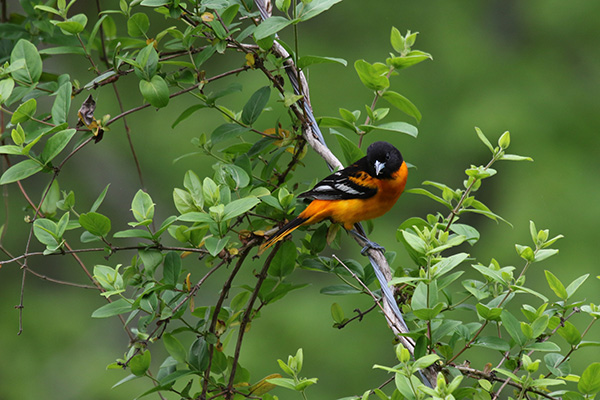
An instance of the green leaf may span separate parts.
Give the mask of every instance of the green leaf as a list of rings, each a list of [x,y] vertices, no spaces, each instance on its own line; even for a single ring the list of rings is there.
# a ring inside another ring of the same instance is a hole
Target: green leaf
[[[595,362],[590,365],[584,370],[578,383],[578,387],[579,391],[585,395],[594,395],[600,391],[600,362]]]
[[[142,190],[139,190],[134,197],[131,204],[131,210],[136,220],[144,225],[149,225],[154,217],[154,204],[150,195]]]
[[[222,219],[224,221],[229,220],[238,216],[250,210],[261,201],[256,197],[250,196],[241,199],[235,200],[225,205],[225,210]]]
[[[476,306],[477,312],[483,319],[493,321],[499,321],[502,310],[501,308],[490,308],[481,303],[477,303]]]
[[[198,68],[205,62],[213,56],[216,51],[216,47],[211,45],[210,45],[203,50],[194,57],[194,63],[196,67],[197,68]]]
[[[55,25],[59,27],[63,33],[67,34],[76,35],[84,30],[88,20],[86,14],[77,14],[65,21],[56,22]]]
[[[250,292],[246,291],[244,291],[239,293],[231,300],[230,307],[231,309],[236,312],[242,310],[247,302],[250,296]]]
[[[569,321],[564,321],[562,326],[557,331],[561,337],[562,337],[572,346],[578,345],[581,341],[581,334],[577,328]]]
[[[24,39],[20,39],[14,47],[11,53],[10,62],[12,65],[18,60],[22,59],[25,63],[23,68],[15,70],[11,74],[14,79],[29,84],[34,84],[38,82],[42,72],[42,61],[37,49],[32,43]]]
[[[17,146],[10,144],[8,144],[4,146],[0,146],[0,154],[11,154],[18,155],[23,154],[23,149],[21,146]],[[17,131],[14,128],[13,131]]]
[[[110,291],[123,288],[123,280],[122,275],[119,274],[117,269],[102,265],[95,265],[93,271],[94,275],[94,279],[98,281],[102,287],[108,291]]]
[[[208,252],[215,258],[225,247],[229,241],[231,237],[227,236],[223,238],[214,237],[210,237],[205,240],[205,247]]]
[[[177,218],[179,221],[190,222],[211,223],[216,221],[208,214],[203,212],[190,212],[183,214]]]
[[[128,365],[132,373],[136,376],[144,376],[149,367],[151,360],[151,355],[150,351],[146,350],[139,354],[135,355],[129,362]]]
[[[53,221],[43,218],[39,218],[34,221],[33,226],[33,232],[39,242],[45,245],[49,248],[53,248],[57,249],[60,245],[60,237],[57,224]]]
[[[54,46],[56,47],[51,47],[39,50],[39,54],[44,55],[55,55],[70,54],[74,54],[83,56],[86,54],[84,49],[82,47],[68,46]],[[114,75],[117,74],[113,71],[109,71]]]
[[[398,93],[393,91],[387,91],[382,94],[382,97],[392,105],[402,111],[406,114],[414,118],[419,123],[422,117],[421,113],[413,103],[405,97]]]
[[[416,188],[414,189],[410,189],[405,191],[405,193],[412,193],[426,196],[444,205],[450,209],[452,209],[452,205],[441,197],[437,196],[425,189],[420,188]]]
[[[491,268],[487,266],[484,266],[480,264],[475,264],[477,265],[472,265],[472,267],[491,280],[502,284],[506,284],[506,281],[501,272]]]
[[[249,131],[249,128],[233,123],[227,123],[219,126],[212,132],[211,137],[211,141],[213,145],[215,145],[229,139]]]
[[[57,209],[57,203],[61,200],[61,195],[58,180],[54,179],[52,183],[48,189],[47,195],[45,197],[42,203],[41,208],[42,213],[47,216],[55,216]],[[68,213],[64,214],[67,215]]]
[[[511,313],[504,309],[501,314],[501,318],[502,324],[506,330],[512,338],[518,345],[522,346],[526,343],[526,338],[523,333],[521,329],[520,323]]]
[[[246,187],[250,182],[250,178],[247,172],[243,168],[233,164],[223,164],[221,169],[217,172],[225,173],[229,177],[235,182],[235,186],[231,186],[233,190],[237,190]],[[251,165],[250,168],[251,171]]]
[[[418,369],[422,369],[426,368],[430,366],[439,360],[440,358],[441,357],[436,354],[431,354],[418,358],[413,364],[413,368]]]
[[[178,124],[189,117],[195,112],[203,108],[206,108],[207,106],[203,104],[196,104],[189,107],[183,111],[173,123],[170,128],[175,128]]]
[[[549,371],[556,376],[560,377],[563,376],[567,376],[571,372],[571,368],[569,363],[561,354],[553,353],[549,353],[544,356],[544,361]]]
[[[296,13],[301,21],[305,21],[314,17],[325,11],[342,0],[313,0],[309,2],[306,1],[298,3],[296,7]]]
[[[55,158],[68,144],[76,132],[76,129],[68,129],[57,133],[50,138],[46,143],[42,152],[41,158],[45,164],[46,164]]]
[[[143,13],[136,13],[130,17],[127,21],[127,29],[129,36],[136,37],[145,36],[145,33],[148,31],[150,23],[147,15]]]
[[[528,345],[523,347],[524,350],[529,351],[552,352],[560,352],[561,350],[559,346],[554,343],[549,341],[544,341],[546,342],[540,342],[532,343]]]
[[[132,311],[131,303],[122,298],[115,301],[105,305],[95,310],[92,314],[92,318],[105,318],[125,313]]]
[[[337,63],[347,67],[347,61],[343,59],[339,58],[328,57],[316,56],[304,56],[299,58],[297,64],[299,68],[303,69],[311,65],[326,63]]]
[[[536,379],[531,382],[531,385],[534,387],[548,386],[557,385],[563,385],[567,383],[564,380],[560,379],[554,379],[543,378],[539,379]],[[565,400],[567,399],[561,398],[561,400]]]
[[[533,161],[533,159],[531,157],[515,155],[516,154],[502,154],[499,160],[516,161]]]
[[[510,345],[504,340],[500,338],[493,336],[488,336],[482,337],[477,338],[473,344],[473,346],[481,347],[505,352],[510,350]]]
[[[254,36],[256,40],[260,40],[268,37],[278,32],[284,28],[292,23],[292,21],[284,17],[278,16],[271,16],[265,20],[256,28],[254,32]]]
[[[418,129],[414,126],[410,124],[403,122],[396,121],[394,122],[390,122],[378,125],[368,125],[375,129],[403,133],[407,134],[413,137],[417,137],[418,133]],[[363,127],[361,124],[360,128],[362,129]]]
[[[342,308],[339,304],[334,302],[331,307],[331,314],[334,321],[334,322],[339,324],[343,322],[345,318],[344,313]]]
[[[163,277],[165,284],[175,286],[177,283],[181,272],[182,266],[181,258],[178,253],[171,251],[164,256],[164,266]]]
[[[105,197],[110,186],[110,183],[105,186],[105,187],[98,197],[94,202],[91,208],[90,209],[91,212],[95,212],[99,208],[103,201]]]
[[[392,26],[390,41],[393,48],[396,52],[401,53],[405,50],[405,41],[400,32],[397,28],[393,27]]]
[[[521,383],[521,379],[517,376],[511,372],[509,371],[498,368],[493,368],[493,371],[497,372],[510,378],[514,381],[518,383]]]
[[[448,257],[444,258],[434,265],[432,269],[433,275],[435,277],[439,277],[449,272],[461,263],[468,257],[468,253],[459,253]]]
[[[173,192],[173,199],[175,206],[179,213],[184,214],[190,212],[198,211],[198,207],[194,203],[192,196],[188,191],[177,188],[175,188]]]
[[[266,381],[277,386],[278,386],[293,390],[295,391],[296,389],[296,385],[293,379],[285,378],[269,378],[271,379],[266,379]]]
[[[164,80],[160,75],[154,75],[150,81],[146,80],[141,80],[139,83],[139,88],[141,93],[145,100],[149,102],[153,107],[160,108],[165,107],[169,102],[169,90],[167,84]]]
[[[259,89],[253,94],[245,105],[242,112],[242,122],[248,125],[252,125],[258,118],[262,112],[268,102],[270,95],[271,90],[269,86],[266,86]]]
[[[346,165],[349,165],[355,162],[364,156],[364,152],[354,143],[343,135],[339,133],[332,130],[342,150],[342,151]]]
[[[139,250],[138,253],[139,257],[143,264],[145,270],[154,271],[158,265],[162,262],[163,256],[161,252],[157,250],[153,249],[148,249],[146,250]]]
[[[510,285],[511,289],[515,290],[515,292],[523,292],[531,294],[539,298],[544,302],[548,302],[548,298],[543,295],[540,293],[526,287],[517,285]]]
[[[494,153],[494,149],[492,145],[480,128],[476,127],[475,126],[475,130],[479,139],[485,144],[492,153]]]
[[[536,338],[542,335],[546,329],[548,325],[549,321],[549,316],[544,314],[537,318],[531,325],[533,332],[533,338]]]
[[[439,314],[444,307],[444,303],[438,303],[435,307],[431,308],[425,308],[413,309],[413,312],[415,316],[420,319],[429,321],[433,319],[439,315]]]
[[[416,50],[411,50],[407,55],[398,57],[391,57],[386,59],[386,63],[393,66],[394,68],[399,69],[407,68],[414,65],[419,63],[428,59],[433,59],[431,55],[422,51]]]
[[[338,285],[332,285],[324,287],[320,290],[320,294],[335,295],[341,295],[354,294],[361,293],[361,291],[351,286],[343,284]]]
[[[140,5],[150,7],[157,7],[161,6],[166,5],[169,3],[169,0],[143,0],[140,4]]]
[[[591,274],[586,274],[582,276],[581,276],[573,281],[566,289],[568,296],[568,298],[572,297],[572,296],[577,290],[586,280],[589,276]]]
[[[92,46],[94,46],[95,39],[98,32],[103,24],[104,20],[109,17],[106,13],[97,20],[92,29],[88,38],[87,43],[88,48]]]
[[[229,7],[223,12],[221,14],[221,19],[226,27],[230,25],[237,14],[239,9],[239,4],[234,4]]]
[[[559,250],[555,249],[539,249],[536,253],[535,255],[534,262],[539,262],[544,260],[554,255],[558,254]]]
[[[372,65],[364,60],[357,60],[354,65],[357,72],[362,83],[368,88],[377,91],[385,89],[390,86],[389,79]]]
[[[53,123],[57,125],[63,123],[67,121],[68,115],[70,109],[71,103],[72,87],[71,82],[67,82],[60,86],[60,87],[56,93],[56,97],[51,111]]]
[[[22,180],[42,170],[43,166],[39,162],[29,159],[27,159],[16,164],[11,167],[4,172],[0,178],[0,185],[2,185]]]
[[[1,105],[8,100],[14,88],[14,81],[12,78],[8,77],[0,81],[0,105]]]
[[[427,245],[423,239],[416,235],[407,231],[402,231],[402,235],[410,247],[416,251],[421,254],[425,254],[427,250]]]
[[[37,108],[37,104],[36,100],[32,98],[21,104],[13,114],[11,118],[11,123],[16,125],[17,123],[21,123],[29,120],[30,119],[35,117],[36,110]]]
[[[79,215],[79,222],[83,228],[92,234],[97,236],[104,237],[110,232],[111,226],[111,222],[109,218],[101,214],[94,212],[90,212]]]
[[[565,300],[569,297],[568,293],[561,281],[553,274],[549,271],[545,269],[545,275],[548,283],[550,287],[554,292],[560,299]]]
[[[273,258],[268,270],[268,274],[277,278],[282,279],[291,274],[294,270],[296,264],[297,252],[295,244],[290,241],[286,241],[281,246],[279,250]]]
[[[136,74],[140,79],[149,80],[154,76],[155,76],[158,66],[159,57],[152,43],[150,43],[139,52],[135,60],[137,64],[134,70]]]
[[[165,333],[163,336],[163,342],[167,351],[173,358],[179,362],[186,363],[186,352],[181,342],[170,333]]]
[[[62,14],[57,10],[51,7],[43,5],[35,5],[34,9],[52,13],[59,16]]]
[[[357,128],[351,123],[344,119],[333,117],[322,117],[317,120],[320,127],[336,127],[348,129],[353,132],[357,132]]]

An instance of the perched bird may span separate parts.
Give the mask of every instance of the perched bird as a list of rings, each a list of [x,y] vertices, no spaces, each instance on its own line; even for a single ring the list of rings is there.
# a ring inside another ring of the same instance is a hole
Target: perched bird
[[[311,190],[300,194],[299,198],[313,199],[308,207],[293,220],[284,226],[267,241],[261,245],[260,252],[265,250],[301,226],[313,224],[329,219],[335,223],[341,224],[349,231],[357,235],[362,236],[353,230],[354,224],[361,221],[375,218],[381,216],[390,210],[404,190],[408,173],[407,166],[399,150],[389,143],[378,141],[370,145],[367,150],[367,155],[349,166],[332,174],[321,181]]]

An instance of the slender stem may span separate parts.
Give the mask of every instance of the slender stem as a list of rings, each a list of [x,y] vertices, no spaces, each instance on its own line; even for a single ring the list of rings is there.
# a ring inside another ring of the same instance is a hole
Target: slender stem
[[[449,230],[452,223],[454,219],[459,213],[463,203],[470,193],[473,187],[477,181],[475,178],[471,183],[466,189],[461,197],[461,198],[450,214],[447,218],[449,222],[444,230],[445,233]],[[496,157],[494,156],[483,169],[486,170],[496,161]]]
[[[491,381],[503,382],[504,386],[509,385],[521,390],[525,390],[526,392],[530,392],[548,399],[553,400],[559,400],[558,398],[550,396],[543,392],[534,389],[528,388],[524,388],[523,385],[513,382],[508,379],[505,380],[497,377],[494,373],[486,373],[482,371],[471,368],[467,366],[459,365],[453,365],[454,368],[458,369],[462,373],[470,377],[477,379],[485,379]]]
[[[175,246],[165,246],[156,244],[154,245],[122,246],[114,246],[110,247],[111,253],[127,250],[137,250],[152,249],[163,250],[178,251],[207,254],[207,249]],[[71,254],[93,252],[103,252],[107,250],[107,247],[84,248],[80,249],[73,249],[69,247],[67,250],[59,253],[51,253],[44,256],[59,256],[67,254]],[[7,260],[0,261],[0,265],[8,264],[33,256],[41,256],[45,254],[41,251],[25,253]]]
[[[348,271],[349,271],[353,278],[357,280],[359,283],[373,299],[375,303],[381,310],[385,316],[388,321],[393,324],[395,320],[391,315],[389,315],[381,304],[380,299],[378,299],[372,291],[363,283],[361,279],[334,254],[331,256],[337,261]],[[396,329],[401,330],[398,326],[395,326]]]
[[[249,66],[245,66],[211,77],[202,82],[197,83],[189,87],[176,92],[169,95],[169,98],[173,98],[196,89],[201,85],[230,75],[233,75],[246,70],[250,68]],[[148,103],[144,104],[125,111],[114,117],[109,120],[105,125],[108,126],[120,119],[130,114],[149,107],[152,105]]]
[[[223,305],[225,299],[228,295],[233,281],[243,264],[250,251],[256,243],[256,241],[251,241],[242,253],[229,277],[223,286],[221,293],[214,309],[210,327],[209,329],[209,333],[215,334],[217,322],[218,322],[218,316]],[[208,389],[214,349],[214,344],[209,345],[208,365],[204,375],[204,382],[202,386],[202,394],[199,398],[205,398]]]
[[[275,247],[268,256],[258,276],[258,279],[247,305],[247,307],[239,327],[238,336],[235,350],[232,364],[230,376],[225,397],[226,400],[232,399],[233,394],[233,388],[235,376],[240,355],[243,338],[248,324],[252,318],[254,304],[258,296],[259,291],[263,283],[267,277],[267,272],[272,261],[275,255],[280,249],[282,242],[280,241],[275,246]]]

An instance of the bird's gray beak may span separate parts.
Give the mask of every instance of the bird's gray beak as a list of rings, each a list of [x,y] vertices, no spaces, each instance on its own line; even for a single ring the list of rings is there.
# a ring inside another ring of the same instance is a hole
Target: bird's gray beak
[[[382,170],[383,170],[385,166],[385,162],[381,162],[377,160],[375,162],[375,169],[376,175],[379,175]]]

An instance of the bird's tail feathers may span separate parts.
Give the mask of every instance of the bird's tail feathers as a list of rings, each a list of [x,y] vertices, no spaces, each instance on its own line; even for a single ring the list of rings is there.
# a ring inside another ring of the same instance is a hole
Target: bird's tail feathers
[[[263,252],[267,249],[286,236],[295,230],[309,219],[298,217],[291,221],[285,225],[278,231],[268,240],[261,245],[259,250],[259,254]]]

